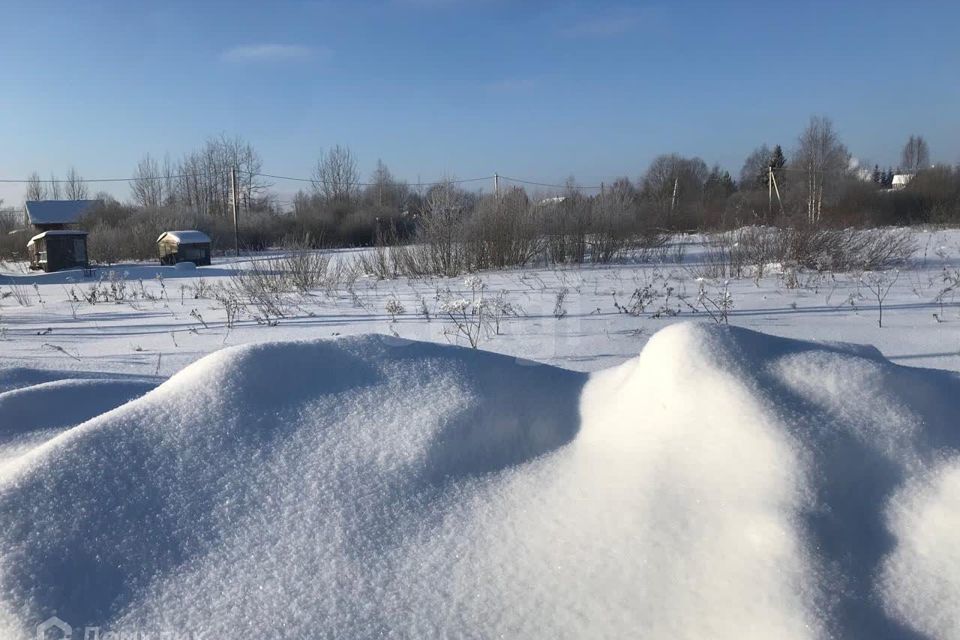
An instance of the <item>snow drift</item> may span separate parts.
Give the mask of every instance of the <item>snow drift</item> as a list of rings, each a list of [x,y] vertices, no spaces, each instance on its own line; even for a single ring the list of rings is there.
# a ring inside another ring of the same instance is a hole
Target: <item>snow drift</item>
[[[960,378],[951,373],[893,366],[871,349],[802,343],[735,329],[681,324],[656,333],[637,359],[591,376],[486,353],[380,337],[236,347],[206,357],[144,396],[42,442],[6,462],[0,491],[0,636],[32,636],[36,624],[54,613],[77,628],[205,633],[208,637],[412,637],[877,638],[960,637],[960,440],[955,417],[960,406]]]

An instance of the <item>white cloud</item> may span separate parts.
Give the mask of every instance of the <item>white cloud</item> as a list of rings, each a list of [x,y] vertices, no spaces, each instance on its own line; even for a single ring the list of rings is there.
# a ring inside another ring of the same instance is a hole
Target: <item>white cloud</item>
[[[257,44],[234,47],[221,53],[221,59],[230,62],[261,61],[278,61],[304,59],[318,57],[328,57],[331,51],[324,49],[315,49],[310,47],[299,45],[273,44]]]

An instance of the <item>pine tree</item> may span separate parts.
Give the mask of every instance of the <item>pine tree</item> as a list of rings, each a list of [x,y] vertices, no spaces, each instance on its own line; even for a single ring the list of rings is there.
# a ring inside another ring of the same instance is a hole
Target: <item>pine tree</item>
[[[721,169],[719,165],[714,165],[705,183],[705,191],[711,196],[717,196],[725,198],[729,196],[737,190],[736,184],[729,172]]]
[[[882,185],[883,180],[883,176],[880,170],[878,165],[875,165],[872,176],[872,181],[878,185]]]
[[[886,188],[891,188],[893,183],[894,173],[893,169],[888,167],[883,180],[883,186]]]

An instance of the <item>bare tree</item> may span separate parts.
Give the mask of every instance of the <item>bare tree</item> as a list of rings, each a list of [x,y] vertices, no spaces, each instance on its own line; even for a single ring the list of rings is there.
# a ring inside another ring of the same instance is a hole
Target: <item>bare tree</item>
[[[202,215],[227,215],[230,210],[230,191],[231,169],[237,168],[237,195],[240,206],[249,209],[258,205],[260,197],[267,186],[259,176],[261,169],[261,161],[259,155],[250,144],[238,137],[230,138],[222,135],[207,140],[203,148],[186,155],[177,168],[177,176],[172,175],[166,162],[162,173],[166,184],[170,185],[176,201],[182,206],[194,209]]]
[[[741,169],[739,179],[739,184],[741,189],[754,189],[762,186],[766,187],[766,179],[772,151],[765,143],[752,151],[745,160]],[[763,176],[763,182],[759,181],[761,176]]]
[[[456,276],[463,268],[463,250],[461,240],[462,228],[467,212],[467,199],[465,194],[452,179],[448,178],[430,188],[426,196],[423,210],[420,220],[419,237],[429,249],[429,261],[434,272],[449,276]]]
[[[321,155],[317,163],[313,177],[313,185],[316,192],[328,202],[347,203],[351,201],[358,186],[358,178],[359,174],[356,162],[349,148],[337,145]]]
[[[903,171],[914,174],[924,168],[928,168],[930,163],[929,152],[929,148],[925,139],[920,135],[911,135],[903,148],[901,156],[901,167]]]
[[[378,160],[376,167],[371,176],[371,180],[364,193],[364,200],[380,208],[398,209],[407,201],[409,194],[409,188],[406,183],[396,180],[382,160]]]
[[[821,220],[824,202],[831,203],[836,199],[849,166],[850,154],[839,138],[830,119],[822,116],[814,116],[798,140],[799,146],[793,163],[797,169],[805,173],[807,219],[812,224],[818,224]]]
[[[171,160],[169,154],[165,154],[160,170],[162,178],[163,190],[163,205],[172,205],[176,203],[177,168]]]
[[[74,167],[70,167],[67,174],[64,186],[66,199],[73,200],[82,200],[88,198],[89,191],[86,183]]]
[[[704,185],[709,175],[709,168],[701,158],[685,158],[677,154],[660,155],[653,160],[642,180],[644,197],[655,202],[662,214],[671,217],[682,212],[686,214],[694,213],[702,203]]]
[[[164,177],[158,162],[147,153],[139,162],[131,186],[131,196],[138,205],[145,208],[152,208],[159,207],[164,201]]]
[[[50,199],[55,200],[62,200],[63,187],[62,182],[55,175],[51,173],[49,192]]]
[[[381,159],[378,159],[376,167],[372,175],[371,184],[369,188],[369,194],[374,201],[379,206],[383,206],[384,200],[384,194],[385,190],[389,199],[389,192],[391,184],[393,181],[392,175]]]
[[[29,201],[44,200],[47,198],[47,189],[36,170],[28,177],[25,199]]]

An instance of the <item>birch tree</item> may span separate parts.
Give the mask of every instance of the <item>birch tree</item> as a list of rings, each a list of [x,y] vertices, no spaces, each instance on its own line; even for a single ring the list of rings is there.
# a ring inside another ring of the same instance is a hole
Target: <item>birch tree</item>
[[[803,173],[805,181],[806,203],[806,212],[808,223],[815,225],[821,222],[825,201],[828,205],[837,197],[849,166],[850,154],[839,138],[830,119],[822,116],[814,116],[798,140],[799,145],[794,161],[794,168]]]

